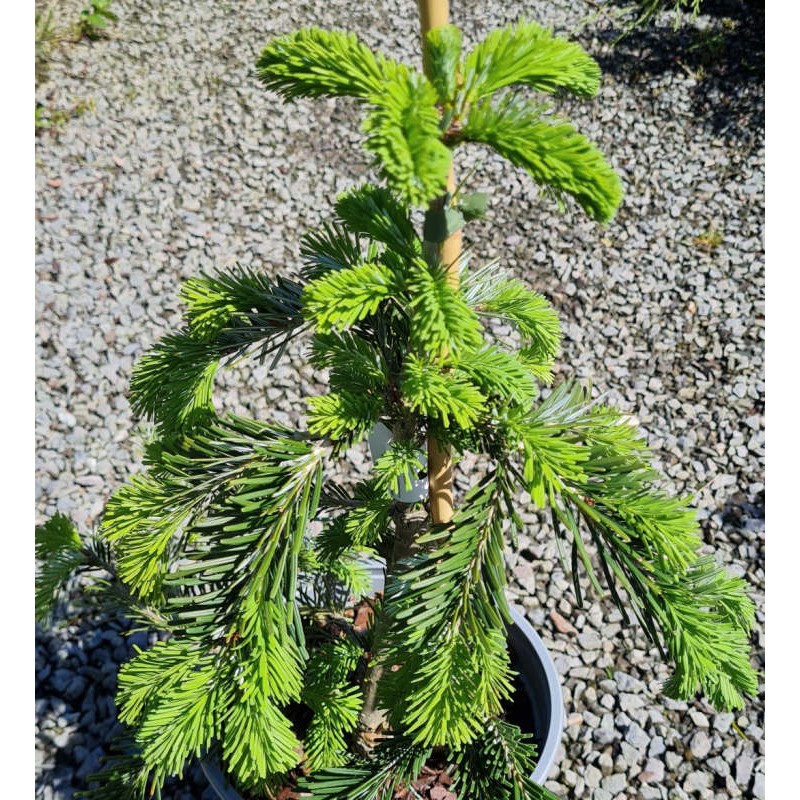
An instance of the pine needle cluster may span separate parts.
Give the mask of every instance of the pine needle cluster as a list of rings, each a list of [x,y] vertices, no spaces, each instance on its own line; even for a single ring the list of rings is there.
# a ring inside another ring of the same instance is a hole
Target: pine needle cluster
[[[447,26],[429,34],[425,74],[373,53],[353,35],[308,29],[272,41],[257,61],[260,80],[285,98],[347,95],[365,106],[365,143],[386,185],[363,184],[336,199],[333,218],[305,237],[296,269],[276,279],[250,267],[197,275],[183,286],[184,326],[158,342],[135,366],[130,393],[134,413],[156,424],[143,471],[110,498],[98,532],[84,537],[61,515],[37,529],[37,617],[46,619],[70,575],[86,569],[129,617],[165,636],[122,667],[119,678],[118,715],[131,731],[126,750],[87,797],[158,797],[165,780],[198,756],[219,758],[239,789],[269,797],[299,770],[299,791],[318,800],[385,800],[414,780],[432,755],[445,760],[459,799],[539,800],[553,796],[528,778],[538,757],[531,738],[503,719],[514,677],[507,648],[504,549],[522,526],[515,499],[524,488],[538,507],[548,507],[580,603],[583,575],[636,617],[676,668],[664,691],[687,700],[701,689],[718,708],[736,709],[758,686],[747,656],[753,608],[743,585],[699,553],[698,525],[686,502],[661,489],[640,437],[625,417],[569,382],[551,388],[561,332],[551,302],[493,264],[462,272],[455,286],[432,245],[485,210],[486,197],[444,194],[453,151],[464,142],[483,143],[525,170],[546,190],[571,197],[596,221],[609,221],[621,200],[621,183],[598,149],[542,103],[519,91],[592,97],[601,82],[598,66],[579,46],[527,21],[495,32],[464,57],[458,29]],[[280,358],[287,344],[303,336],[310,364],[328,374],[328,391],[307,399],[307,430],[222,413],[214,402],[215,377],[220,366],[241,359]],[[396,495],[425,469],[419,451],[430,436],[455,451],[485,453],[492,465],[447,525],[433,525],[423,504],[403,504]],[[348,487],[333,479],[345,451],[380,423],[392,430],[392,445],[374,464],[371,479]],[[367,591],[361,558],[382,555],[389,564],[384,598],[372,598],[372,624],[366,627],[349,615],[342,597]],[[379,709],[385,714],[380,743],[364,748],[363,713]],[[411,553],[398,555],[394,539],[413,513],[420,520]],[[495,318],[515,328],[522,346],[512,347],[491,334]],[[411,213],[441,196],[418,231]]]

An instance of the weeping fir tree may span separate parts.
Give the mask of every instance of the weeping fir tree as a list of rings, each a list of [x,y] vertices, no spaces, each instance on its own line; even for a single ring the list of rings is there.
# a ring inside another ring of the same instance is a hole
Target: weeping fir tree
[[[317,800],[388,800],[434,756],[450,770],[458,800],[553,798],[528,778],[538,757],[531,739],[503,718],[513,678],[509,661],[503,547],[523,527],[514,500],[523,488],[538,508],[547,508],[580,603],[583,576],[598,593],[604,585],[626,616],[629,607],[675,670],[663,691],[672,698],[692,699],[700,689],[717,709],[736,709],[758,686],[747,656],[754,609],[742,580],[730,578],[710,557],[698,555],[701,540],[693,511],[660,487],[640,435],[626,415],[589,399],[587,390],[571,382],[549,387],[560,336],[557,314],[548,301],[494,263],[472,270],[459,252],[459,228],[485,211],[486,197],[455,189],[452,155],[464,143],[484,144],[525,171],[558,201],[574,200],[594,221],[611,221],[621,198],[621,182],[599,151],[542,98],[564,92],[588,99],[599,89],[600,69],[580,47],[528,21],[495,31],[465,55],[458,29],[425,18],[425,74],[371,51],[353,35],[308,28],[269,42],[257,65],[261,82],[284,97],[352,96],[364,111],[365,148],[373,155],[383,185],[364,184],[338,197],[331,220],[304,237],[297,271],[277,278],[245,267],[194,277],[184,284],[185,327],[164,337],[135,366],[130,394],[133,411],[154,423],[155,435],[146,452],[146,469],[111,497],[97,532],[83,535],[59,515],[37,530],[37,615],[45,620],[68,577],[85,569],[137,624],[163,633],[155,647],[137,653],[119,672],[117,710],[130,733],[89,798],[159,797],[166,778],[181,775],[190,759],[211,753],[241,790],[268,797],[293,776],[300,791]],[[307,400],[307,431],[216,412],[212,392],[218,367],[247,357],[279,359],[288,344],[304,336],[311,364],[329,373],[329,391]],[[392,445],[373,465],[370,479],[345,490],[329,477],[345,468],[344,454],[380,421],[392,431]],[[343,613],[340,586],[357,595],[367,591],[362,556],[377,553],[387,560],[386,594],[374,598],[373,624],[365,630]],[[452,511],[451,462],[466,451],[487,456],[491,467]],[[420,472],[428,443],[431,501],[407,505],[394,498]],[[516,328],[522,346],[512,347],[494,337],[488,321],[499,318]],[[414,226],[412,211],[426,208],[422,232]]]

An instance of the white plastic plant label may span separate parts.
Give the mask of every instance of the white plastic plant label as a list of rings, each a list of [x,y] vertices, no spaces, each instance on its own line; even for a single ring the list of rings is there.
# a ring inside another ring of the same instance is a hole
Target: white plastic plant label
[[[405,479],[401,479],[401,483],[404,487],[398,492],[393,494],[396,499],[405,503],[414,503],[426,499],[428,495],[428,486],[427,473],[425,475],[409,484]],[[372,459],[376,461],[388,450],[392,443],[391,432],[384,424],[378,422],[368,435],[368,442]],[[427,471],[427,454],[420,450],[418,456],[423,468]]]

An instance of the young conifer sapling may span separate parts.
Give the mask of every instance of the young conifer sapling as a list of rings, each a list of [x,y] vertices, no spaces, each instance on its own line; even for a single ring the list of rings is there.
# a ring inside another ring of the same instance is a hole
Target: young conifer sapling
[[[270,798],[288,784],[315,800],[386,800],[414,781],[427,763],[447,770],[458,800],[553,798],[529,778],[537,757],[531,738],[504,719],[511,688],[503,550],[521,528],[517,497],[525,489],[537,508],[548,508],[580,604],[584,579],[634,615],[674,668],[664,694],[689,700],[700,690],[717,709],[735,709],[758,688],[747,654],[754,611],[743,580],[729,577],[709,556],[698,555],[701,540],[693,510],[660,486],[640,434],[625,414],[590,399],[588,390],[572,382],[551,385],[561,331],[551,303],[494,262],[473,268],[460,248],[460,228],[486,212],[487,197],[457,187],[452,160],[463,144],[483,145],[525,170],[547,195],[578,205],[593,221],[610,222],[622,198],[621,181],[599,150],[554,110],[548,97],[563,92],[590,99],[600,87],[600,69],[581,47],[529,21],[496,30],[466,54],[458,28],[424,17],[424,73],[369,50],[355,35],[309,28],[270,41],[257,63],[263,86],[283,97],[351,97],[363,109],[364,146],[373,157],[379,182],[362,184],[337,198],[331,220],[303,237],[301,266],[277,277],[246,267],[196,276],[182,286],[186,325],[160,340],[136,365],[129,392],[134,413],[155,424],[145,467],[110,498],[97,532],[81,534],[61,515],[37,529],[37,616],[46,619],[70,575],[90,569],[102,596],[115,600],[132,622],[163,634],[156,644],[121,667],[116,706],[129,735],[88,798],[159,797],[165,781],[197,757],[216,757],[243,795]],[[220,366],[247,357],[277,360],[301,336],[313,367],[328,374],[329,391],[307,399],[306,429],[219,412],[213,401],[214,378]],[[391,431],[391,446],[373,462],[370,479],[346,486],[333,478],[347,471],[346,453],[380,423]],[[380,555],[386,562],[386,592],[369,598],[368,626],[342,599],[367,593],[363,556]],[[482,454],[490,465],[458,503],[452,498],[452,463],[465,453]],[[403,504],[396,496],[427,468],[431,485],[429,500]],[[516,329],[517,346],[494,336],[490,321],[498,318]],[[412,222],[415,208],[425,210],[422,228]]]

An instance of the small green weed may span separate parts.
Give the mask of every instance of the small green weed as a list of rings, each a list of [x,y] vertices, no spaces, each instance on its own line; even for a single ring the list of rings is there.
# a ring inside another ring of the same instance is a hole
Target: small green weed
[[[37,103],[35,111],[35,132],[38,136],[45,131],[51,131],[57,134],[69,118],[68,114],[62,110],[58,109],[51,109],[44,105]]]
[[[675,29],[679,26],[685,14],[689,14],[691,18],[695,18],[700,12],[702,0],[637,0],[639,14],[634,25],[641,26],[649,24],[660,12],[671,8],[675,15]]]
[[[37,3],[35,14],[35,79],[37,85],[47,79],[49,72],[49,68],[53,53],[58,45],[69,38],[70,33],[68,28],[61,24],[56,14],[56,2]]]
[[[49,59],[54,43],[53,9],[49,6],[40,11],[38,9],[35,14],[35,75],[37,84],[46,79],[48,73]]]
[[[712,254],[723,241],[723,237],[722,233],[712,226],[705,232],[697,236],[692,240],[694,245],[699,249],[707,254]]]
[[[96,40],[102,37],[105,33],[109,23],[117,20],[116,14],[110,10],[111,0],[93,0],[81,11],[78,25],[80,36],[92,40]]]
[[[51,126],[46,115],[47,110],[45,106],[37,103],[35,110],[35,131],[37,135]]]
[[[707,69],[714,66],[719,63],[723,56],[725,50],[727,30],[722,30],[715,28],[710,28],[696,31],[696,39],[688,48],[689,51],[695,53],[702,67]]]
[[[72,117],[79,117],[88,111],[94,112],[96,109],[96,102],[94,98],[90,98],[80,100],[73,106],[72,113]]]
[[[615,45],[635,30],[644,28],[653,24],[657,16],[665,11],[672,11],[674,15],[673,29],[677,30],[687,15],[691,19],[695,19],[699,15],[703,0],[635,0],[631,3],[622,3],[620,7],[615,7],[610,3],[601,3],[594,0],[585,1],[595,8],[594,12],[586,17],[579,27],[581,29],[591,22],[603,17],[607,18],[614,24],[621,24],[623,30],[614,41]]]
[[[109,9],[113,0],[91,0],[81,11],[77,22],[74,16],[76,8],[65,8],[65,3],[58,0],[43,0],[36,3],[35,24],[35,76],[37,86],[48,79],[50,65],[57,47],[66,42],[76,42],[85,38],[93,41],[103,37],[109,24],[118,20],[117,15]]]
[[[38,136],[47,130],[57,135],[70,119],[78,118],[87,112],[96,110],[96,104],[94,98],[78,100],[70,109],[49,108],[41,103],[36,103],[35,116],[35,132]]]

